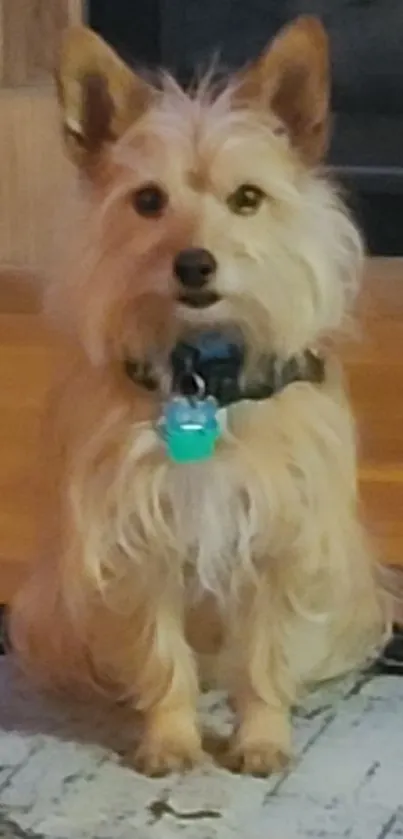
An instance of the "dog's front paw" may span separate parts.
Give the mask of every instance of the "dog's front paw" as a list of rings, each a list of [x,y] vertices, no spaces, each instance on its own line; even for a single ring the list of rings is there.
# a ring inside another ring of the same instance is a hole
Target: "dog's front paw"
[[[146,736],[135,753],[131,762],[135,769],[141,773],[153,777],[163,776],[172,772],[182,772],[190,769],[207,761],[208,757],[204,753],[200,742],[190,742],[178,739],[168,739],[159,740]]]
[[[274,773],[281,773],[286,769],[291,759],[291,754],[287,747],[269,741],[257,742],[247,742],[243,743],[236,737],[230,748],[225,763],[228,769],[234,772],[239,772],[260,777],[264,777]]]
[[[201,748],[187,747],[184,743],[166,742],[157,743],[144,741],[135,753],[133,761],[134,768],[141,773],[153,777],[158,777],[163,776],[172,772],[183,772],[203,763],[207,759]]]
[[[228,755],[228,767],[235,771],[259,776],[263,776],[284,771],[291,759],[292,752],[291,737],[291,729],[288,711],[280,706],[272,707],[261,701],[253,701],[244,706],[243,712],[239,725],[232,738]]]

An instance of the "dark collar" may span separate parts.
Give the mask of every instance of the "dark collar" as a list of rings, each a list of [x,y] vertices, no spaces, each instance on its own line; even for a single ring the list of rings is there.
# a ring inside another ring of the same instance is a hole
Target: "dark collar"
[[[174,378],[172,392],[186,396],[195,395],[194,384],[196,374],[202,379],[205,387],[204,396],[214,396],[220,409],[244,400],[263,401],[279,393],[289,385],[298,382],[320,384],[324,382],[326,369],[325,359],[311,350],[306,351],[283,362],[276,356],[267,356],[262,359],[253,379],[243,382],[238,370],[235,376],[233,370],[218,363],[210,364],[208,370],[194,369],[183,373]],[[153,377],[152,368],[127,358],[124,363],[125,372],[133,382],[151,392],[157,392],[159,382]]]

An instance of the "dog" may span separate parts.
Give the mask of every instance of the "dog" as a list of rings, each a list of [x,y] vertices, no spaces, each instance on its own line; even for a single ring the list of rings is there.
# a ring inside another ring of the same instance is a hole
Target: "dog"
[[[24,666],[46,687],[85,693],[95,691],[129,703],[144,716],[143,734],[131,757],[137,769],[152,775],[191,767],[205,759],[196,711],[200,680],[198,653],[217,656],[216,672],[227,689],[236,719],[226,761],[234,770],[263,775],[283,768],[292,754],[291,709],[309,686],[362,666],[380,646],[386,624],[372,550],[360,517],[357,489],[355,428],[333,339],[349,324],[359,286],[363,255],[361,237],[322,165],[329,137],[329,55],[326,32],[317,18],[302,16],[280,31],[263,55],[225,82],[208,76],[185,91],[167,74],[154,79],[137,76],[100,37],[83,26],[69,30],[62,45],[57,81],[65,146],[78,171],[77,192],[70,214],[74,233],[63,227],[64,250],[45,296],[45,308],[70,347],[52,401],[46,442],[50,492],[47,542],[42,558],[16,599],[11,616],[11,641]],[[180,409],[199,412],[200,426],[177,419],[174,431],[169,417]],[[222,398],[223,360],[231,396]],[[214,435],[203,424],[207,406],[211,409]],[[181,369],[176,350],[185,346]]]

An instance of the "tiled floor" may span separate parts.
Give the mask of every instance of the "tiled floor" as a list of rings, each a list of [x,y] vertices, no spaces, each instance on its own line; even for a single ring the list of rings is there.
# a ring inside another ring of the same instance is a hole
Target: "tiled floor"
[[[0,663],[0,836],[4,839],[213,839],[381,839],[403,838],[403,678],[387,676],[347,681],[311,697],[296,719],[297,762],[288,777],[265,780],[234,776],[219,768],[168,779],[150,780],[137,775],[120,763],[113,749],[121,750],[133,729],[124,711],[108,715],[103,711],[91,712],[91,725],[84,709],[52,707],[19,680],[5,658]],[[206,723],[225,733],[228,728],[228,713],[220,695],[204,697],[200,708]]]

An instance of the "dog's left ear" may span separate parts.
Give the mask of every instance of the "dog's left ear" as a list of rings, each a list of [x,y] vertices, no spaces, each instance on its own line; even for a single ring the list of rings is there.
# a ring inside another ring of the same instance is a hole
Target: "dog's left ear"
[[[83,26],[77,26],[68,30],[62,43],[56,77],[58,95],[62,113],[63,127],[68,153],[76,163],[83,164],[89,161],[103,149],[106,143],[116,140],[143,113],[155,92],[146,82],[135,74],[109,45],[93,31]]]
[[[330,87],[330,66],[327,34],[318,18],[307,16],[302,16],[281,30],[264,54],[244,72],[236,95],[240,101],[246,104],[270,109],[278,116],[289,134],[291,141],[307,164],[313,165],[321,159],[326,151],[328,139]]]

